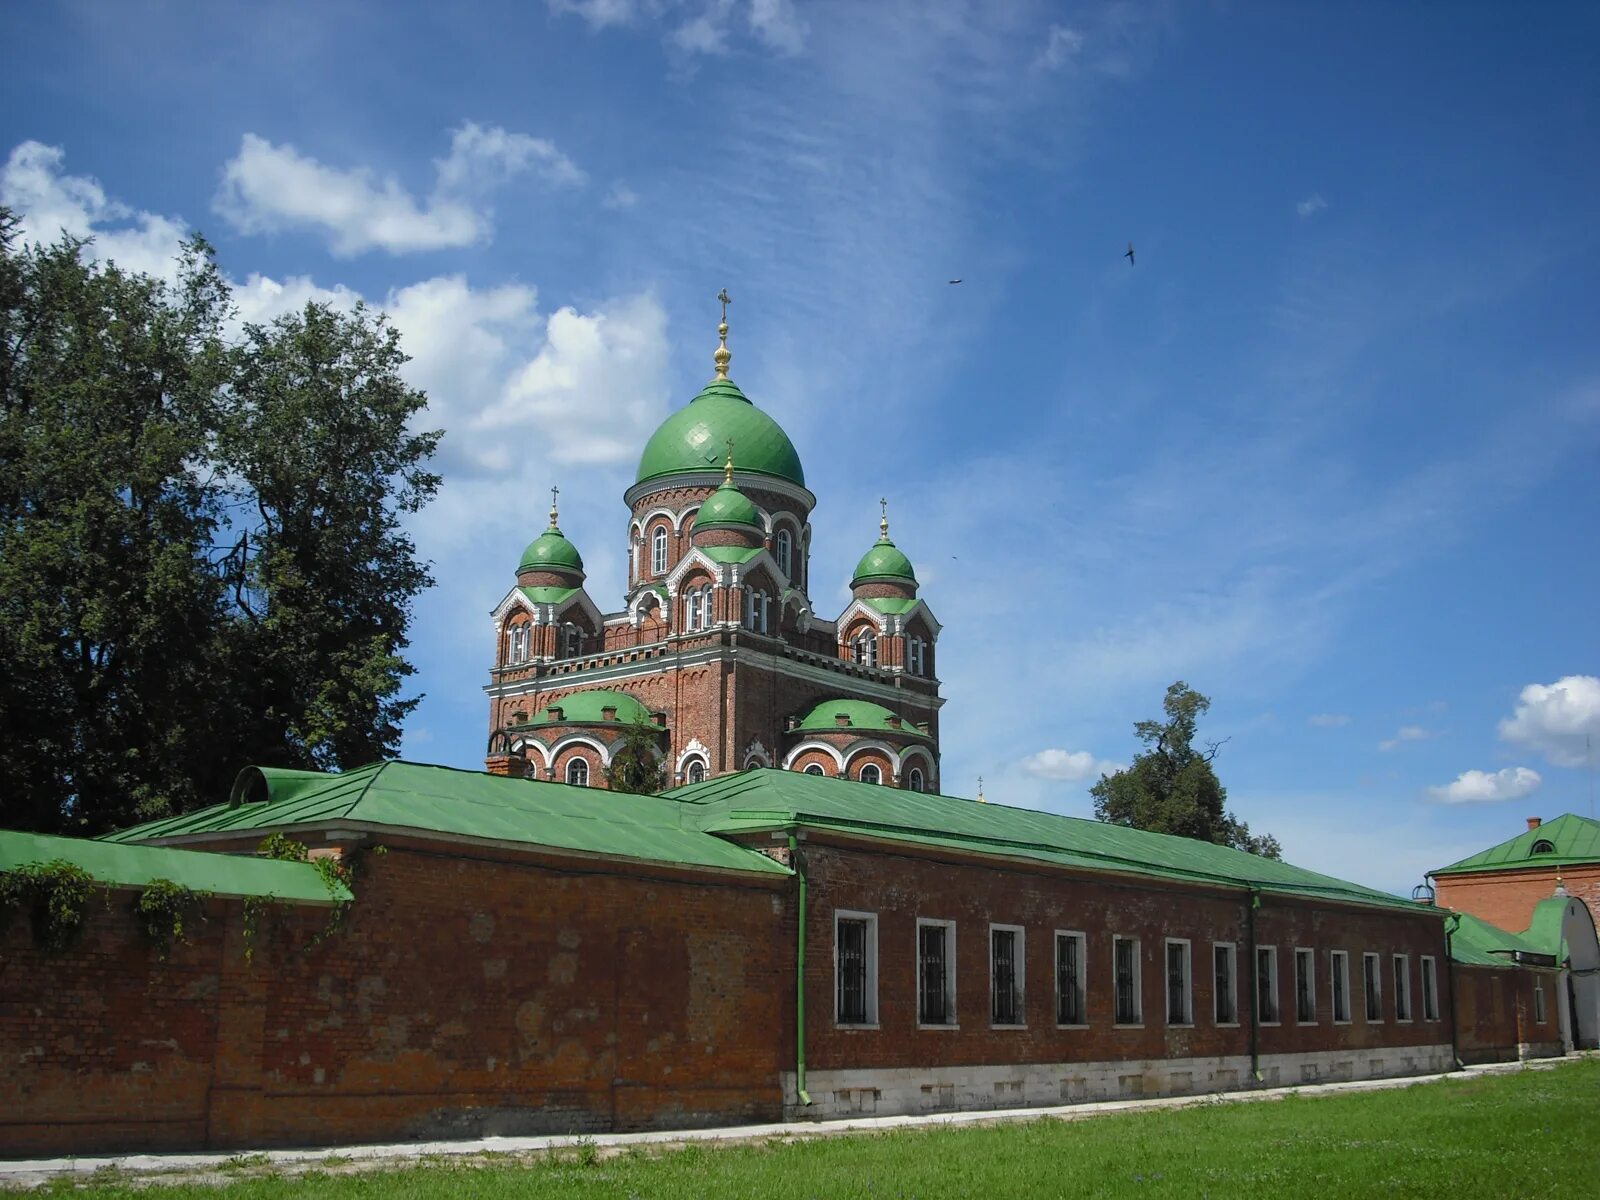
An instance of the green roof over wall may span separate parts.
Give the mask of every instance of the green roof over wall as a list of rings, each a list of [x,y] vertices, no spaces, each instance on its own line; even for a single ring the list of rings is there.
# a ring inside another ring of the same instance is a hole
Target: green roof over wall
[[[695,548],[716,562],[724,564],[742,564],[750,561],[763,552],[761,547],[712,546]]]
[[[1459,922],[1451,937],[1451,956],[1454,961],[1465,965],[1503,967],[1514,967],[1513,953],[1546,953],[1525,937],[1502,929],[1468,913],[1456,912]]]
[[[701,829],[726,834],[795,826],[823,829],[912,844],[1037,861],[1076,868],[1237,887],[1255,887],[1263,892],[1419,911],[1417,904],[1385,892],[1222,846],[1044,812],[785,771],[757,769],[673,790],[672,799],[699,807]]]
[[[1430,873],[1435,876],[1449,874],[1560,866],[1600,862],[1600,822],[1571,814],[1565,814],[1497,845]],[[1550,852],[1533,854],[1533,846],[1540,841],[1549,841],[1554,849]]]
[[[332,894],[320,873],[310,864],[170,848],[116,844],[108,842],[0,830],[0,871],[10,871],[25,865],[62,860],[82,869],[97,882],[109,886],[144,887],[161,878],[191,889],[221,896],[272,897],[287,901],[323,904],[352,899],[350,892],[340,884]]]
[[[304,772],[283,773],[247,768],[246,796],[264,795],[266,799],[219,805],[112,834],[106,841],[125,844],[200,835],[321,826],[334,821],[581,852],[649,862],[761,874],[786,874],[788,870],[760,853],[702,833],[685,821],[682,807],[666,797],[633,795],[392,760],[307,782]]]
[[[529,601],[539,604],[561,605],[582,589],[572,587],[561,587],[546,585],[538,586],[522,586],[518,589]]]
[[[862,603],[882,613],[896,615],[903,614],[917,607],[922,601],[915,598],[885,597],[869,597],[863,598]]]
[[[730,379],[714,379],[685,407],[671,414],[646,443],[637,472],[637,482],[675,474],[715,470],[723,464],[727,442],[732,439],[737,475],[758,474],[773,476],[804,487],[804,475],[799,456],[785,431],[769,416],[753,405]]]

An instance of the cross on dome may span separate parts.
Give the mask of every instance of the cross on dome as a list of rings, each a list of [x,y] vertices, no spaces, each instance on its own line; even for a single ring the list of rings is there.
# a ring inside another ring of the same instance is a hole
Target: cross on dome
[[[729,329],[727,318],[727,307],[731,300],[725,287],[719,291],[716,298],[721,304],[721,319],[718,327],[719,347],[714,353],[715,378],[721,380],[728,379],[728,366],[731,359],[731,352],[727,346],[727,337]]]

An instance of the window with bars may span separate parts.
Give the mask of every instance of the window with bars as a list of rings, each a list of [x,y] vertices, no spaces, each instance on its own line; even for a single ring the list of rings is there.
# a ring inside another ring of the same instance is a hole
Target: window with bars
[[[1190,944],[1185,940],[1168,939],[1165,944],[1166,970],[1167,1019],[1168,1025],[1189,1025],[1193,1023],[1192,1002]]]
[[[1423,1015],[1424,1020],[1433,1021],[1439,1020],[1440,1016],[1438,997],[1436,960],[1430,956],[1423,956],[1420,961],[1421,967],[1421,980]]]
[[[1314,977],[1314,952],[1309,949],[1295,949],[1296,1021],[1302,1024],[1315,1023],[1317,1019]]]
[[[1331,955],[1331,995],[1334,1021],[1347,1023],[1351,1020],[1350,1001],[1349,957],[1346,951],[1333,951]]]
[[[1256,1009],[1259,1021],[1265,1024],[1277,1024],[1280,1020],[1279,996],[1276,947],[1258,947],[1256,953],[1255,975],[1256,995]]]
[[[836,916],[835,936],[837,992],[837,1022],[842,1025],[877,1024],[876,964],[877,918],[872,914],[840,911]]]
[[[1024,1025],[1023,990],[1023,929],[1016,927],[990,926],[991,956],[991,1017],[993,1025]]]
[[[953,971],[954,965],[954,928],[952,923],[919,920],[917,932],[918,944],[918,1020],[921,1025],[954,1025]]]
[[[1214,944],[1214,1019],[1218,1025],[1234,1025],[1238,1023],[1236,947],[1232,944]]]
[[[1075,1026],[1086,1024],[1085,934],[1072,932],[1057,932],[1056,937],[1056,1019],[1058,1025]]]
[[[1393,955],[1392,960],[1394,979],[1396,1020],[1406,1022],[1412,1020],[1409,962],[1408,955]]]
[[[1376,953],[1365,953],[1363,957],[1365,1000],[1365,1018],[1367,1022],[1380,1022],[1382,1018],[1380,960]]]
[[[1115,1022],[1121,1025],[1136,1025],[1142,1022],[1142,1009],[1140,989],[1139,939],[1115,937],[1113,943],[1115,998]]]

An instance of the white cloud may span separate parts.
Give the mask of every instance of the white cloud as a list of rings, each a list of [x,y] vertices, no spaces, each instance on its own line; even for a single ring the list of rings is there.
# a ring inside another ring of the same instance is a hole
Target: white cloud
[[[799,17],[791,0],[750,0],[749,21],[753,35],[768,47],[786,54],[798,54],[804,47],[808,31],[806,23]]]
[[[616,211],[624,211],[634,208],[639,200],[637,193],[621,180],[614,182],[602,201],[603,207]]]
[[[312,229],[327,235],[332,252],[343,257],[378,248],[393,254],[467,246],[490,237],[493,215],[476,198],[517,174],[532,170],[549,186],[574,186],[584,182],[584,173],[549,141],[495,127],[484,128],[469,122],[453,132],[450,155],[435,162],[436,186],[427,201],[419,203],[394,176],[380,179],[366,167],[330,167],[286,144],[277,146],[253,133],[244,134],[238,154],[224,165],[222,183],[212,205],[240,233],[271,233],[291,229]]]
[[[584,20],[595,30],[631,24],[645,7],[654,8],[658,6],[642,4],[635,0],[548,0],[548,6],[553,13],[576,15]]]
[[[1378,748],[1383,751],[1391,751],[1405,743],[1425,740],[1434,736],[1433,732],[1423,727],[1414,725],[1401,726],[1392,737],[1379,743]]]
[[[1069,751],[1057,748],[1047,748],[1023,759],[1022,765],[1029,773],[1042,778],[1061,781],[1080,781],[1098,777],[1103,774],[1113,774],[1124,769],[1126,765],[1096,758],[1089,751]]]
[[[585,21],[593,31],[670,19],[675,24],[666,35],[667,44],[686,54],[721,55],[729,51],[737,17],[742,14],[751,36],[764,47],[785,55],[796,55],[804,49],[810,30],[792,0],[547,0],[549,9],[556,15],[574,15]]]
[[[1348,725],[1352,719],[1346,714],[1338,714],[1326,713],[1310,715],[1307,720],[1308,725],[1317,728],[1336,728]]]
[[[1314,194],[1296,204],[1296,213],[1303,218],[1308,218],[1329,207],[1326,200],[1318,194]]]
[[[1049,30],[1045,46],[1041,52],[1039,61],[1041,65],[1052,70],[1060,68],[1076,60],[1083,48],[1085,39],[1081,32],[1061,25],[1052,25]]]
[[[1459,775],[1456,780],[1445,786],[1428,788],[1429,794],[1438,801],[1449,804],[1505,801],[1525,797],[1537,789],[1542,781],[1536,771],[1523,767],[1513,767],[1490,773],[1479,770],[1468,770]]]
[[[1513,715],[1499,722],[1499,733],[1502,739],[1542,752],[1552,764],[1569,767],[1582,766],[1594,761],[1590,755],[1600,755],[1600,678],[1592,675],[1570,675],[1548,685],[1531,684],[1523,688]]]

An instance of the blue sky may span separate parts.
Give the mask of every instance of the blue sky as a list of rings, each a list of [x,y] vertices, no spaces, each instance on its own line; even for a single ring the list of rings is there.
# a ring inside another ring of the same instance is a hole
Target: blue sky
[[[1523,816],[1590,811],[1584,733],[1600,744],[1600,488],[1600,77],[1592,70],[1600,10],[1549,5],[1534,22],[1511,6],[811,3],[783,0],[565,0],[542,4],[148,4],[9,5],[0,103],[0,199],[26,212],[29,233],[94,232],[101,254],[160,272],[184,229],[203,229],[237,286],[242,317],[263,319],[312,297],[385,306],[400,326],[445,437],[443,494],[414,527],[439,583],[418,605],[413,655],[424,700],[407,732],[407,756],[467,766],[482,762],[493,607],[559,482],[564,526],[584,553],[596,602],[619,606],[628,483],[647,433],[710,375],[718,288],[732,292],[733,378],[791,432],[817,496],[813,599],[823,613],[843,607],[849,568],[874,537],[879,494],[942,622],[945,788],[1085,816],[1092,771],[1135,752],[1131,728],[1179,677],[1215,698],[1203,736],[1227,740],[1216,763],[1237,814],[1282,839],[1289,859],[1390,889],[1521,829]]]

